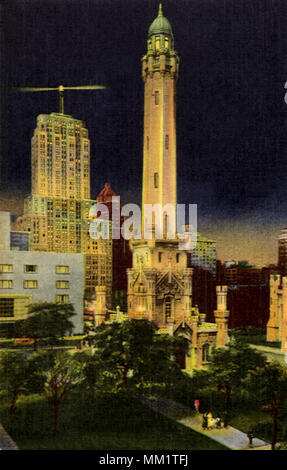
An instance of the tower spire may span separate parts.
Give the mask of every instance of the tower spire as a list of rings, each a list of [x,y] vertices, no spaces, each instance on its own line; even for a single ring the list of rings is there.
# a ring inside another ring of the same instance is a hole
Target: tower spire
[[[163,16],[162,9],[162,4],[160,1],[159,6],[158,16]]]

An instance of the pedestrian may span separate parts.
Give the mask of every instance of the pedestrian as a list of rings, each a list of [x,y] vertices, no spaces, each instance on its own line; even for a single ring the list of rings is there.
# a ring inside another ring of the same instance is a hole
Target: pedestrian
[[[215,420],[215,424],[216,428],[221,428],[221,419],[219,415],[218,415]]]
[[[207,418],[206,414],[207,413],[203,414],[202,421],[202,429],[205,430],[207,429]]]
[[[199,413],[200,401],[199,399],[195,399],[194,404],[195,409],[196,413]]]
[[[253,447],[252,442],[254,436],[252,426],[250,426],[247,434],[249,440],[248,447],[252,448]]]
[[[208,411],[207,416],[207,429],[212,429],[212,415],[211,411]]]

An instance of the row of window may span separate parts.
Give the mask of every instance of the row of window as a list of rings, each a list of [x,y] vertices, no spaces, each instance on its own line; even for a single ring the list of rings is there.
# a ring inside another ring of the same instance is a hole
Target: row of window
[[[33,289],[38,288],[38,280],[24,280],[23,282],[23,286],[24,288]],[[0,289],[12,289],[13,287],[13,280],[0,280]],[[68,289],[69,287],[69,281],[62,281],[58,280],[60,281],[56,281],[55,285],[57,289]]]
[[[69,274],[69,266],[65,265],[57,265],[56,267],[55,265],[55,270],[56,274]],[[13,272],[13,264],[0,264],[0,273],[8,273]],[[24,265],[24,272],[27,273],[35,273],[39,270],[37,265],[32,265],[28,264],[30,265]]]
[[[13,317],[14,315],[14,300],[16,299],[10,298],[0,298],[0,317]],[[67,295],[56,295],[55,300],[56,303],[64,304],[69,303],[69,296]]]

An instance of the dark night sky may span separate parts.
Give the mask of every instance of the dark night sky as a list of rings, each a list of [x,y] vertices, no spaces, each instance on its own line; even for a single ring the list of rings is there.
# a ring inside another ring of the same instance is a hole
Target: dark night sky
[[[286,112],[287,108],[284,102],[284,84],[287,80],[287,0],[163,0],[164,15],[170,20],[175,38],[175,47],[181,58],[180,74],[177,87],[178,200],[182,203],[198,203],[199,229],[218,238],[223,257],[234,255],[223,247],[236,242],[228,234],[241,232],[241,239],[260,237],[265,231],[269,246],[260,245],[260,249],[270,254],[266,257],[257,253],[255,260],[274,261],[274,242],[279,228],[287,224]],[[12,86],[44,86],[100,84],[111,84],[110,90],[94,92],[65,92],[65,112],[87,122],[91,143],[92,197],[99,192],[106,181],[110,181],[125,202],[140,202],[141,192],[143,106],[143,84],[141,78],[141,57],[145,53],[148,27],[157,14],[159,0],[2,0],[2,122],[2,191],[30,192],[30,142],[37,114],[58,111],[57,93],[17,93],[7,90]],[[237,257],[253,252],[253,248],[242,241],[242,250]]]

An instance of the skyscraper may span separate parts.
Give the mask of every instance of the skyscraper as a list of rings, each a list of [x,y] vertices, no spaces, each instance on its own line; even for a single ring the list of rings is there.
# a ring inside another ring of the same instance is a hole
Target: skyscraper
[[[16,226],[17,230],[31,232],[30,245],[32,251],[44,251],[64,253],[83,253],[85,257],[85,293],[87,297],[92,296],[96,285],[105,285],[107,289],[107,301],[110,306],[112,294],[112,239],[94,239],[90,236],[89,227],[93,217],[90,216],[90,208],[97,202],[90,199],[90,144],[88,136],[88,131],[84,122],[62,113],[40,114],[37,119],[37,125],[32,138],[31,159],[32,180],[31,195],[24,200],[24,215],[18,218]],[[107,220],[108,231],[111,223]]]
[[[84,199],[90,199],[90,144],[88,136],[88,131],[84,122],[73,118],[71,116],[59,113],[53,113],[49,115],[42,114],[37,117],[37,125],[32,138],[32,159],[31,163],[32,177],[32,195],[38,196],[66,198],[79,200]]]

